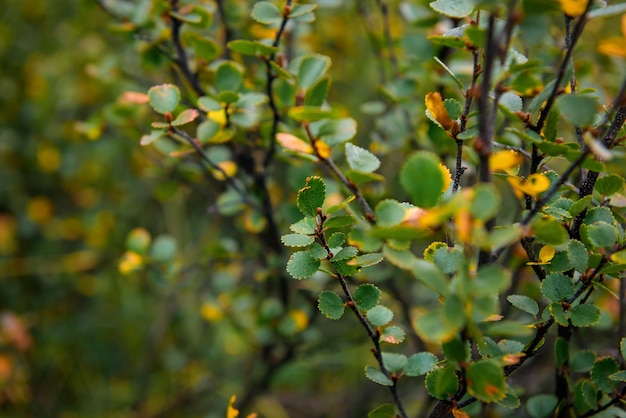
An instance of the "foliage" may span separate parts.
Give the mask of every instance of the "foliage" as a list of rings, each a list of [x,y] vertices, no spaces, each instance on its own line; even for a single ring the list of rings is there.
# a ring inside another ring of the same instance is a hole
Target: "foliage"
[[[0,44],[0,52],[12,77],[0,79],[5,88],[0,173],[0,247],[3,285],[0,330],[0,409],[8,415],[222,416],[407,416],[620,416],[626,390],[623,270],[626,265],[624,151],[626,108],[625,48],[626,6],[592,1],[498,2],[486,0],[388,1],[104,0],[89,5],[76,2],[62,12],[42,1],[8,2],[6,33],[22,42]],[[84,54],[53,43],[54,36],[26,36],[43,32],[80,44]]]

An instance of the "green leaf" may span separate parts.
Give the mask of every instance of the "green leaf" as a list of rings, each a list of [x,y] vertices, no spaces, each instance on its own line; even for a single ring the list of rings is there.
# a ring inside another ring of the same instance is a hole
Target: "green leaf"
[[[315,219],[312,217],[305,217],[299,221],[291,225],[290,225],[289,229],[295,233],[307,235],[311,235],[315,233],[316,225]]]
[[[170,261],[175,257],[177,249],[177,244],[176,240],[172,236],[166,235],[159,235],[154,241],[150,251],[150,258],[154,261],[158,263],[162,263]]]
[[[517,308],[534,316],[538,314],[539,310],[537,302],[529,297],[525,295],[510,295],[506,298],[511,304]]]
[[[539,395],[536,395],[530,398],[526,404],[526,408],[531,417],[536,418],[546,418],[552,415],[552,413],[556,407],[558,402],[556,396],[549,394],[543,394]]]
[[[596,181],[595,188],[597,192],[604,196],[609,196],[614,194],[620,191],[624,188],[625,181],[622,177],[616,174],[610,174],[605,176],[601,177]]]
[[[556,302],[567,301],[575,294],[575,288],[571,278],[560,273],[554,273],[547,276],[541,283],[541,293],[551,301]]]
[[[329,109],[323,109],[319,107],[313,106],[297,106],[291,108],[288,112],[288,116],[296,122],[300,122],[309,121],[309,122],[320,121],[327,119],[333,119],[338,117],[339,113],[333,110]]]
[[[355,247],[349,246],[344,248],[343,248],[337,253],[334,256],[331,260],[333,262],[348,260],[355,258],[358,252],[358,251]]]
[[[506,395],[506,387],[504,373],[502,368],[497,363],[492,360],[481,360],[475,363],[472,363],[466,372],[466,378],[468,385],[468,393],[480,401],[485,402],[494,402],[503,399]]]
[[[317,216],[317,209],[322,207],[326,197],[326,187],[322,178],[315,176],[307,178],[305,187],[299,190],[297,197],[297,207],[304,216],[309,217],[313,217]]]
[[[626,359],[626,337],[623,337],[620,341],[620,352],[622,356],[623,359]]]
[[[342,215],[336,216],[331,217],[325,222],[324,226],[327,230],[335,228],[340,228],[353,225],[357,223],[356,219],[350,215]]]
[[[563,367],[567,361],[569,357],[569,342],[565,338],[561,337],[557,337],[555,344],[555,364],[557,368]]]
[[[396,407],[392,404],[383,404],[373,410],[368,414],[367,418],[396,418]]]
[[[308,278],[309,277],[316,273],[320,265],[320,261],[313,258],[309,252],[305,251],[300,251],[293,254],[288,261],[286,269],[289,274],[294,278],[299,280]]]
[[[196,13],[185,13],[185,14],[173,11],[169,11],[169,15],[182,22],[193,24],[197,24],[201,22],[202,20],[202,16]]]
[[[222,92],[226,91],[235,92],[239,90],[243,82],[243,75],[239,66],[231,61],[223,61],[217,68],[215,76],[215,86],[218,92]]]
[[[578,305],[570,310],[570,319],[573,326],[578,327],[588,327],[594,325],[598,323],[600,319],[600,311],[598,307],[594,305],[585,304],[583,305]]]
[[[435,44],[440,45],[447,47],[454,48],[462,48],[466,46],[466,41],[464,38],[457,36],[432,35],[431,35],[426,38]]]
[[[509,287],[511,282],[511,275],[502,268],[495,265],[488,265],[479,269],[476,275],[471,282],[471,289],[475,295],[483,295],[498,294]]]
[[[619,382],[626,382],[626,370],[622,370],[622,371],[609,375],[609,379]]]
[[[368,173],[372,172],[378,169],[380,165],[380,160],[371,152],[365,149],[352,144],[353,143],[346,143],[345,148],[346,156],[346,160],[351,169],[357,171]]]
[[[589,257],[587,249],[582,242],[575,240],[570,240],[567,251],[569,259],[570,259],[573,267],[579,272],[583,273],[587,270],[589,261]]]
[[[330,319],[336,320],[340,318],[343,314],[345,310],[345,305],[341,297],[333,291],[325,290],[320,293],[318,299],[318,307],[321,313],[325,316]]]
[[[505,397],[497,402],[500,405],[508,409],[517,409],[521,405],[521,401],[515,392],[511,388],[507,386],[507,392]]]
[[[306,235],[300,234],[286,234],[281,237],[281,241],[285,246],[292,247],[304,247],[309,245],[314,242],[314,237]]]
[[[229,104],[233,104],[239,101],[240,97],[239,93],[238,93],[234,91],[226,90],[227,91],[223,91],[219,92],[217,97],[220,102],[229,105]]]
[[[571,356],[569,364],[572,371],[578,373],[584,373],[589,372],[592,368],[596,360],[596,354],[594,351],[586,350],[582,350],[575,353]]]
[[[178,114],[177,116],[171,123],[172,126],[181,126],[192,122],[199,116],[199,112],[195,109],[187,109]]]
[[[345,243],[346,237],[344,233],[340,232],[336,232],[332,234],[327,238],[327,243],[330,248],[336,248],[341,246]]]
[[[455,394],[458,389],[459,384],[454,367],[450,366],[442,367],[436,368],[427,374],[425,381],[427,392],[428,390],[429,395],[437,399],[444,400]]]
[[[331,82],[330,77],[326,76],[323,76],[310,87],[307,90],[305,94],[304,105],[307,106],[322,106],[328,94],[329,89]]]
[[[242,40],[235,40],[228,42],[227,47],[233,51],[244,55],[259,56],[270,56],[280,51],[280,48],[265,44],[261,42],[256,41]]]
[[[620,371],[618,363],[611,357],[605,357],[597,360],[592,367],[590,375],[593,382],[600,391],[607,393],[612,393],[617,388],[618,382],[610,379],[609,376]]]
[[[597,391],[589,379],[582,379],[578,381],[574,390],[574,406],[578,414],[581,415],[590,410],[596,407],[597,403]]]
[[[403,221],[406,211],[406,206],[395,200],[391,199],[385,199],[378,203],[375,208],[375,212],[378,226],[385,228],[394,226],[399,224]]]
[[[480,184],[474,187],[474,192],[470,207],[470,214],[475,218],[484,221],[486,221],[496,216],[501,206],[501,201],[499,193],[493,184]]]
[[[521,97],[511,92],[507,92],[502,94],[499,102],[499,106],[503,107],[510,112],[515,112],[522,111],[523,105],[523,101]]]
[[[160,129],[156,130],[152,130],[150,134],[144,135],[141,137],[140,141],[140,145],[142,146],[146,146],[151,144],[158,140],[158,139],[163,138],[166,136],[166,131],[163,129]]]
[[[538,242],[554,246],[560,245],[566,242],[569,237],[568,233],[561,223],[548,216],[544,216],[537,219],[533,224],[533,231]]]
[[[266,1],[256,2],[252,10],[251,17],[258,22],[265,24],[273,24],[280,23],[283,17],[281,12],[272,2]]]
[[[588,18],[592,19],[594,18],[607,17],[612,16],[619,15],[626,12],[626,2],[621,4],[616,4],[603,7],[602,6],[593,10],[588,13]]]
[[[330,68],[331,61],[329,57],[319,54],[310,54],[299,58],[296,74],[299,86],[304,89],[307,89],[315,84],[326,72]]]
[[[435,291],[442,296],[446,296],[448,293],[448,285],[449,279],[434,265],[424,260],[416,259],[410,270],[414,276],[428,287]]]
[[[469,361],[470,357],[471,347],[469,341],[464,341],[460,338],[456,337],[442,344],[442,349],[445,359],[449,362],[457,362],[455,363],[465,362]]]
[[[413,323],[414,328],[421,338],[426,341],[439,344],[449,340],[460,331],[458,326],[449,322],[444,314],[442,309],[432,310],[416,318]],[[452,316],[448,312],[448,317]]]
[[[341,118],[343,119],[327,120],[321,120],[310,124],[311,131],[316,138],[320,139],[329,146],[333,146],[342,143],[351,139],[357,134],[357,124],[355,120],[351,118]]]
[[[399,344],[403,342],[405,338],[405,333],[403,329],[397,326],[387,326],[383,331],[380,337],[380,341],[385,342],[391,344]]]
[[[590,225],[583,224],[581,227],[581,237],[584,242],[594,248],[602,248],[612,247],[617,242],[618,236],[618,231],[616,227],[606,222],[601,221]]]
[[[557,107],[552,107],[548,116],[546,120],[545,126],[543,130],[544,135],[547,141],[554,143],[558,136],[558,124],[559,126],[560,113]]]
[[[352,264],[352,260],[342,260],[338,261],[336,260],[332,260],[333,266],[337,273],[347,277],[355,275],[359,270],[357,266]]]
[[[183,39],[192,49],[197,59],[209,62],[220,56],[222,51],[220,45],[212,39],[195,32],[187,32],[183,35]]]
[[[439,157],[430,152],[422,151],[418,151],[410,156],[401,167],[399,175],[401,185],[408,192],[412,199],[412,203],[421,208],[429,208],[435,206],[438,202],[444,190],[444,178],[440,166]]]
[[[366,376],[371,380],[376,383],[385,386],[393,386],[393,381],[388,377],[379,369],[372,366],[365,366],[365,372]]]
[[[436,266],[445,274],[452,274],[457,272],[463,264],[465,257],[463,253],[460,249],[456,248],[450,248],[446,246],[437,250],[434,255],[433,260]]]
[[[430,3],[430,7],[437,12],[449,17],[456,18],[462,18],[471,14],[474,9],[474,5],[473,1],[469,0],[437,0]]]
[[[374,265],[379,263],[383,261],[384,257],[382,253],[369,253],[357,257],[350,263],[356,266],[362,267],[366,267]]]
[[[411,355],[407,360],[407,362],[404,368],[404,374],[408,376],[420,376],[428,373],[432,371],[436,366],[438,361],[437,357],[433,354],[429,352],[422,352]]]
[[[298,4],[294,6],[293,7],[289,15],[289,18],[295,18],[304,15],[313,11],[317,8],[317,4]]]
[[[319,243],[315,242],[310,246],[309,251],[312,257],[317,260],[324,260],[328,258],[328,252]]]
[[[386,369],[392,373],[401,371],[407,363],[407,357],[403,354],[383,352],[382,355],[383,363]]]
[[[361,310],[367,311],[377,306],[380,300],[381,296],[381,291],[375,286],[371,284],[362,284],[355,289],[354,298],[357,307]]]
[[[576,216],[588,208],[592,201],[593,197],[592,198],[591,194],[580,199],[573,203],[569,210],[569,211],[572,216]]]
[[[455,99],[451,98],[447,98],[449,99],[445,99],[443,103],[446,110],[449,116],[452,120],[458,119],[461,115],[463,110],[462,109],[461,103]]]
[[[571,123],[577,126],[587,126],[592,124],[594,120],[596,111],[596,99],[590,96],[578,94],[570,94],[566,95],[562,95],[557,98],[556,102],[562,115]]]
[[[158,113],[163,114],[174,111],[180,100],[180,91],[178,87],[172,84],[162,84],[150,88],[148,92],[149,102],[152,108]]]
[[[569,325],[569,321],[568,312],[565,311],[562,304],[555,302],[548,306],[549,313],[551,314],[557,324],[561,326],[565,327]]]
[[[386,325],[392,320],[394,315],[392,311],[388,308],[381,305],[379,305],[367,311],[366,315],[369,322],[373,325],[377,327]]]

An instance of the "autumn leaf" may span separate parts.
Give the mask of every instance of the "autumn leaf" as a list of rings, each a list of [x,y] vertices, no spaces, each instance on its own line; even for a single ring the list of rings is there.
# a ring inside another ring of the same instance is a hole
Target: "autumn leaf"
[[[439,165],[440,170],[441,170],[444,181],[443,189],[442,192],[445,193],[449,188],[452,181],[452,176],[449,169],[443,164],[441,162]]]
[[[525,194],[536,198],[541,193],[547,190],[550,185],[550,180],[543,174],[536,174],[538,173],[530,175],[526,180],[519,177],[512,176],[507,178],[507,180],[512,187],[514,192],[519,199]]]
[[[234,403],[236,399],[236,395],[232,395],[229,402],[227,411],[226,418],[237,418],[239,415],[239,411],[235,408],[234,407]]]
[[[223,127],[225,126],[227,122],[226,111],[225,109],[221,109],[219,110],[211,111],[207,112],[207,115],[208,119],[213,120],[213,121],[218,123]]]
[[[577,17],[581,15],[586,11],[587,5],[590,0],[559,0],[564,13],[570,17]]]
[[[626,58],[626,14],[623,14],[621,20],[621,25],[622,37],[613,37],[604,39],[600,41],[597,47],[598,51],[603,54],[617,56],[621,57]]]
[[[300,138],[288,133],[279,133],[276,135],[276,139],[284,149],[294,152],[302,154],[313,154],[313,150],[312,146]]]
[[[547,246],[542,247],[540,251],[539,250],[538,261],[536,262],[530,262],[526,264],[530,265],[542,265],[549,264],[549,263],[554,257],[556,252],[555,248],[549,245],[545,245]]]
[[[431,92],[426,94],[425,101],[428,113],[429,113],[433,120],[437,122],[444,130],[449,131],[456,125],[456,122],[451,119],[445,107],[441,96],[439,92]]]
[[[518,166],[522,163],[523,159],[522,155],[512,150],[502,150],[504,151],[499,151],[491,155],[489,159],[489,167],[492,172],[507,172],[514,167]]]
[[[320,158],[325,159],[331,156],[331,148],[325,143],[319,140],[316,140],[314,144],[316,152],[316,153]]]

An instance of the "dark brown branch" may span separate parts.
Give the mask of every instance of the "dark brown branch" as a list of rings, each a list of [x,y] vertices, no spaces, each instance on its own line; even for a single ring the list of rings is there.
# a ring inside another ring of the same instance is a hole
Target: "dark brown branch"
[[[171,22],[171,37],[176,53],[176,57],[174,61],[177,65],[185,78],[190,84],[195,93],[199,96],[205,96],[206,92],[200,84],[197,75],[192,72],[190,68],[186,51],[181,43],[180,33],[183,22],[179,20],[174,16],[170,16]],[[174,12],[178,10],[178,0],[170,0],[171,8]]]

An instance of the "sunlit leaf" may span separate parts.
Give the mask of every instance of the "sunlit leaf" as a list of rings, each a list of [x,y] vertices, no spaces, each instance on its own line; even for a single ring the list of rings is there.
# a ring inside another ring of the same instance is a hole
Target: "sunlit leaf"
[[[489,167],[492,172],[506,172],[515,167],[519,166],[523,161],[523,156],[520,154],[512,150],[502,150],[504,151],[499,151],[493,154],[489,157]]]
[[[586,11],[587,5],[590,0],[559,0],[564,13],[571,17],[577,17],[581,15]]]
[[[536,173],[531,175],[526,179],[522,179],[518,177],[512,176],[507,177],[507,180],[512,187],[517,196],[521,198],[525,194],[533,197],[537,197],[541,193],[547,190],[550,186],[550,180],[543,174]]]
[[[440,92],[431,92],[426,94],[425,99],[426,108],[428,117],[439,125],[444,129],[448,131],[452,129],[455,123],[449,115],[442,98]]]

